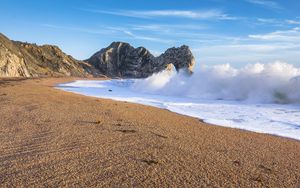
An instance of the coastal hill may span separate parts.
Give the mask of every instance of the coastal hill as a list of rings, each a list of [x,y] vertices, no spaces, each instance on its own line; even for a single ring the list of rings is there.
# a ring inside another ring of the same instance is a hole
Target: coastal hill
[[[49,45],[45,45],[39,46],[35,44],[31,44],[22,42],[12,41],[7,38],[4,35],[0,34],[0,77],[38,77],[45,76],[49,77],[56,76],[80,76],[78,77],[88,76],[91,72],[96,73],[92,66],[85,62],[79,61],[68,55],[62,52],[57,46]]]
[[[191,73],[195,62],[194,57],[188,46],[184,45],[178,48],[173,47],[169,49],[164,53],[156,58],[145,48],[143,47],[133,48],[130,44],[122,42],[113,42],[107,47],[102,49],[85,61],[76,60],[71,56],[64,53],[59,47],[52,45],[39,45],[16,41],[12,41],[2,34],[0,32],[0,77],[53,77],[62,76],[95,77],[105,75],[111,77],[143,78],[149,76],[154,73],[159,72],[173,65],[177,71],[180,69],[185,69]]]

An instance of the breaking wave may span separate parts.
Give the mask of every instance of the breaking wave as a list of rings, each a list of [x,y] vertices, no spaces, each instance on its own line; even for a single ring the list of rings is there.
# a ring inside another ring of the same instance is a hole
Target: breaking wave
[[[260,103],[300,103],[300,68],[297,68],[293,65],[282,62],[275,62],[268,64],[261,64],[259,63],[246,65],[245,67],[238,69],[234,68],[228,64],[212,66],[203,66],[190,76],[183,72],[176,73],[176,71],[164,71],[153,75],[145,79],[136,80],[133,86],[133,90],[141,91],[146,93],[168,95],[182,97],[187,97],[203,99],[218,100],[233,100]]]

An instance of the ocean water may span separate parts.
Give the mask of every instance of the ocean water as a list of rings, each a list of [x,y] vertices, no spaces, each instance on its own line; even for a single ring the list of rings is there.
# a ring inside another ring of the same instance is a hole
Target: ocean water
[[[148,78],[142,79],[113,80],[101,81],[77,81],[70,83],[60,84],[58,88],[68,91],[90,96],[131,102],[153,106],[167,109],[171,111],[203,119],[206,122],[217,125],[247,130],[262,133],[266,133],[300,140],[300,69],[290,64],[282,62],[276,62],[268,64],[250,64],[238,69],[234,68],[228,64],[213,66],[203,66],[191,75],[187,75],[186,72],[164,71],[154,74]]]
[[[137,85],[141,81],[129,79],[127,80],[116,80],[96,81],[80,80],[70,83],[60,84],[56,87],[60,89],[71,92],[78,93],[83,95],[136,103],[158,107],[182,114],[203,119],[206,122],[217,125],[222,126],[247,130],[262,133],[266,133],[300,140],[300,106],[293,104],[273,104],[251,103],[243,101],[216,100],[208,99],[201,99],[189,97],[166,95],[142,91]]]

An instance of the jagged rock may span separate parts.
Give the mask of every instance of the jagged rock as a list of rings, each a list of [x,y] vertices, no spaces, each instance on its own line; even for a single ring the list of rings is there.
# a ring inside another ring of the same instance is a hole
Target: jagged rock
[[[92,66],[85,62],[76,60],[72,57],[64,53],[56,46],[47,45],[39,46],[35,44],[24,43],[22,42],[12,41],[0,33],[0,77],[27,77],[50,76],[88,76],[97,72]]]
[[[133,48],[132,46],[127,43],[119,42],[114,42],[106,48],[102,49],[98,52],[94,54],[91,58],[86,61],[91,64],[96,68],[106,75],[110,76],[119,77],[145,77],[152,73],[150,70],[155,58],[148,50],[142,47],[137,48]]]
[[[103,74],[114,77],[129,77],[140,78],[147,77],[155,73],[163,70],[167,68],[169,64],[173,64],[178,72],[181,69],[186,69],[188,73],[192,73],[193,67],[195,63],[194,57],[191,51],[188,46],[184,45],[178,48],[170,48],[164,53],[158,57],[154,57],[148,50],[143,47],[134,48],[127,43],[121,42],[114,42],[106,48],[102,49],[98,52],[93,55],[87,62],[91,64],[102,72]]]

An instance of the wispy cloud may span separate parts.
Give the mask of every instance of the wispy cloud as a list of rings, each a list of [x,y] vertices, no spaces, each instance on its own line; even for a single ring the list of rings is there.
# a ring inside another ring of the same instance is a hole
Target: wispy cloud
[[[207,29],[208,26],[206,26],[198,24],[146,24],[144,25],[129,25],[131,26],[133,30],[141,30],[160,31],[158,32],[169,30],[200,30]]]
[[[277,2],[269,0],[245,0],[250,3],[259,5],[267,8],[276,9],[282,9],[282,8]]]
[[[45,27],[55,29],[66,30],[80,32],[92,34],[108,34],[112,32],[104,29],[102,29],[94,30],[96,29],[90,29],[75,27],[62,26],[50,24],[41,24],[42,27]]]
[[[255,24],[258,25],[265,25],[270,26],[283,27],[287,28],[288,27],[294,27],[296,25],[300,25],[300,19],[294,18],[296,19],[286,19],[270,18],[257,18]]]
[[[296,25],[300,25],[300,21],[298,20],[286,20],[287,23],[290,24]]]
[[[300,42],[300,28],[297,27],[289,30],[284,30],[276,31],[269,33],[265,34],[261,34],[249,35],[248,37],[252,39],[255,39],[269,41],[275,41],[292,42]]]
[[[122,10],[110,11],[104,10],[84,9],[80,9],[82,10],[95,13],[108,14],[113,15],[131,17],[140,18],[144,18],[165,17],[177,17],[195,19],[208,19],[229,20],[234,20],[238,19],[238,18],[230,16],[219,10],[212,9],[212,10],[193,11],[191,10],[147,10],[143,11],[131,10]]]
[[[140,40],[152,41],[156,42],[165,43],[171,43],[175,41],[169,40],[168,40],[160,38],[153,37],[143,36],[135,34],[132,32],[127,30],[123,30],[124,33],[129,36],[135,39]]]
[[[80,32],[91,34],[109,35],[110,37],[112,34],[119,35],[116,37],[126,39],[126,36],[131,38],[139,40],[152,41],[162,43],[169,43],[173,42],[172,40],[162,39],[163,38],[144,36],[135,34],[126,28],[122,27],[117,27],[107,26],[100,28],[97,30],[84,28],[72,27],[61,26],[50,24],[41,24],[42,27],[52,28],[53,29],[66,30]]]
[[[282,24],[282,21],[277,19],[271,18],[257,18],[257,21],[261,23],[270,24]]]

